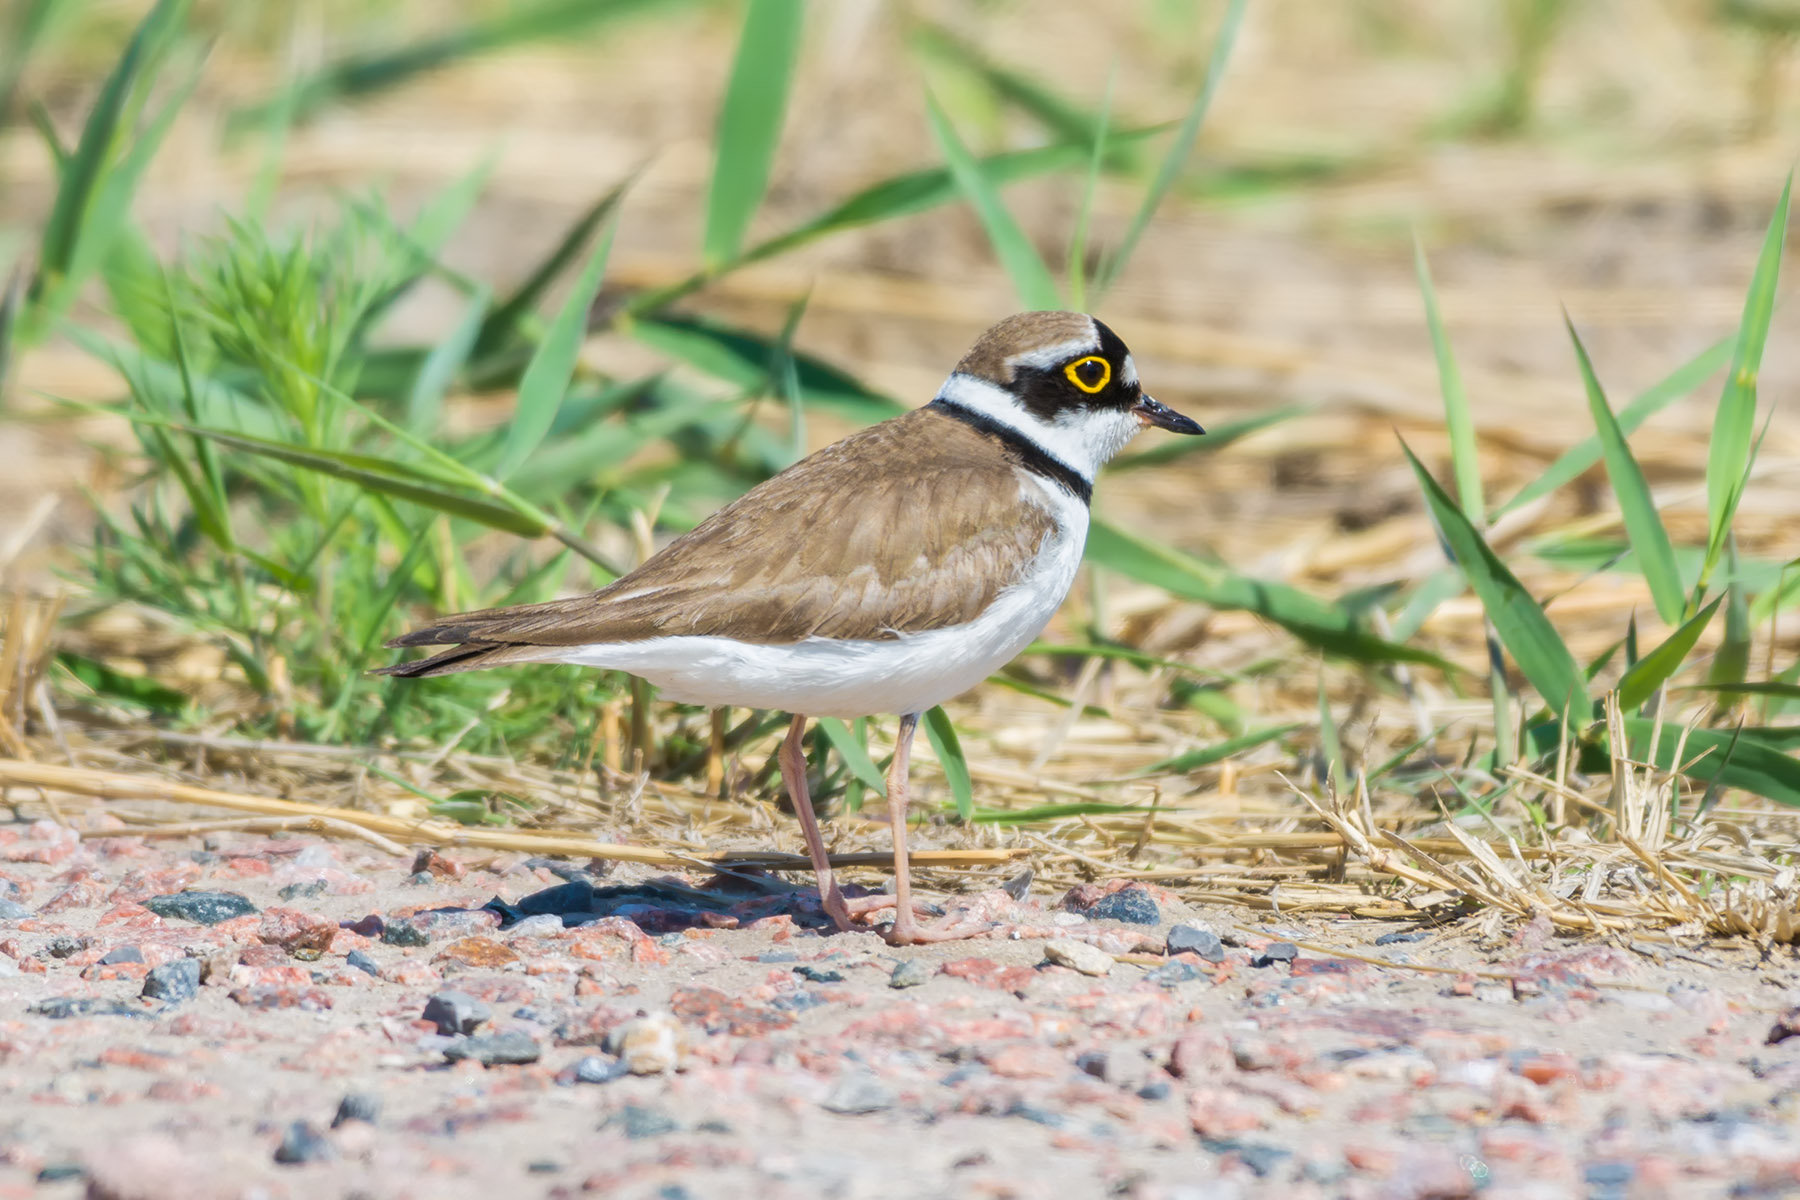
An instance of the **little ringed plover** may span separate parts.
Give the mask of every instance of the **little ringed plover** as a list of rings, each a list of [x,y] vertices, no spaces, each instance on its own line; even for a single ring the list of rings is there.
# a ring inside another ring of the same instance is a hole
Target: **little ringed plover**
[[[905,845],[909,750],[920,713],[973,687],[1032,643],[1057,610],[1076,576],[1088,528],[1095,473],[1145,426],[1198,435],[1202,427],[1143,393],[1131,354],[1113,330],[1085,313],[1029,312],[1006,318],[977,339],[928,406],[860,431],[811,455],[733,501],[619,580],[584,596],[452,616],[392,640],[391,647],[448,646],[429,657],[385,667],[381,674],[422,677],[517,663],[567,663],[629,672],[657,686],[667,698],[691,704],[776,709],[793,715],[778,761],[818,876],[823,906],[841,930],[891,905],[896,912],[887,940],[901,945],[968,935],[976,929],[922,927],[913,910]],[[895,854],[895,894],[848,899],[835,882],[808,792],[802,742],[808,716],[857,717],[892,713],[901,718],[887,785]]]

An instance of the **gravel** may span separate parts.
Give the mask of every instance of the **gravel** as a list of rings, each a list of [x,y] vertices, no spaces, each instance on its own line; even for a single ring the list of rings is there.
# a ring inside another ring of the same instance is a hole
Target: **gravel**
[[[488,1021],[492,1014],[489,1005],[461,991],[444,991],[432,995],[425,1004],[421,1018],[434,1024],[440,1034],[447,1036],[472,1035],[478,1027]]]
[[[154,967],[146,974],[141,993],[144,997],[161,1000],[168,1004],[177,1004],[193,998],[198,992],[201,984],[201,962],[194,958],[180,958]]]
[[[186,891],[172,894],[152,896],[142,902],[143,907],[163,918],[184,920],[203,925],[214,925],[239,917],[256,913],[258,909],[248,898],[238,893],[221,891]]]

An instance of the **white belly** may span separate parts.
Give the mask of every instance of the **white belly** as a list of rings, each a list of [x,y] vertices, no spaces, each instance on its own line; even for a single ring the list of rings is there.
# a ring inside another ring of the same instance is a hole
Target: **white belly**
[[[545,660],[630,672],[657,686],[666,699],[712,707],[737,706],[843,718],[921,712],[971,689],[1034,641],[1062,603],[1079,568],[1087,527],[1087,507],[1070,496],[1057,505],[1061,533],[1044,544],[1030,571],[1017,585],[1001,593],[980,618],[961,625],[882,640],[844,640],[813,638],[792,645],[754,645],[716,636],[680,636],[572,647]]]

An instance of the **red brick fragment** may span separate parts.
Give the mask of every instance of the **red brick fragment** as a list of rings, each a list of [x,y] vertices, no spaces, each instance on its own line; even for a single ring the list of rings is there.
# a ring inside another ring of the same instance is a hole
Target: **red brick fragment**
[[[520,956],[508,946],[492,938],[472,936],[449,943],[433,957],[436,962],[449,961],[475,968],[496,969],[520,962]]]
[[[950,961],[940,968],[941,973],[952,978],[962,979],[975,985],[1020,994],[1040,978],[1038,972],[1032,968],[1023,966],[1003,967],[993,960],[979,956]]]

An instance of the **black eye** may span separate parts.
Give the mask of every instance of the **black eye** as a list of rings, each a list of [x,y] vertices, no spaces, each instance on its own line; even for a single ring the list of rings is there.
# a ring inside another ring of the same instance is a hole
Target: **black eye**
[[[1110,382],[1112,372],[1110,363],[1102,356],[1090,355],[1069,363],[1065,369],[1065,375],[1078,389],[1090,394],[1098,393]]]

